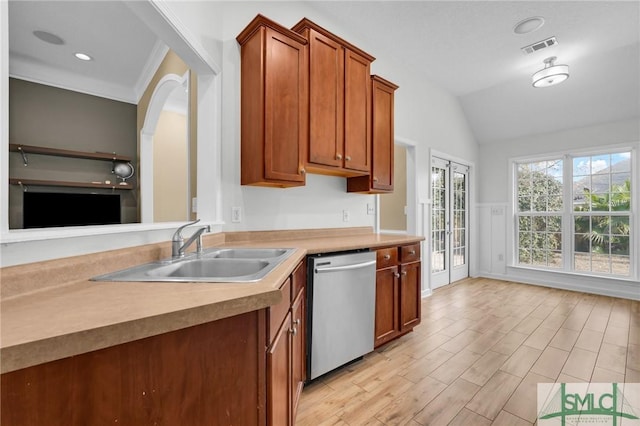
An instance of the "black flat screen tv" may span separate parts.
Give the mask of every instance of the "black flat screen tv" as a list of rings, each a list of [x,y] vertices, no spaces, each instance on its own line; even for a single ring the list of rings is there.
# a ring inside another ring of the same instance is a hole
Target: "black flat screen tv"
[[[23,211],[23,228],[38,228],[70,226],[121,224],[121,207],[119,194],[94,194],[72,193],[24,192]]]

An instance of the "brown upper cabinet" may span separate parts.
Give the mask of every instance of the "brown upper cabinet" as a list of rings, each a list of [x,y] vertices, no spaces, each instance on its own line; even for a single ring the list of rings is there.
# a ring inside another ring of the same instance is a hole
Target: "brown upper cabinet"
[[[241,184],[279,187],[300,186],[305,184],[305,154],[308,141],[308,61],[305,38],[259,14],[236,38],[241,47]]]
[[[374,74],[370,79],[372,102],[372,165],[370,175],[347,178],[347,192],[375,193],[384,193],[393,192],[394,156],[394,94],[398,86]]]
[[[347,177],[367,175],[371,172],[371,103],[370,64],[376,59],[372,56],[309,20],[304,18],[291,29],[303,35],[308,42],[307,47],[309,60],[308,64],[309,100],[308,112],[309,134],[306,167],[309,172]]]

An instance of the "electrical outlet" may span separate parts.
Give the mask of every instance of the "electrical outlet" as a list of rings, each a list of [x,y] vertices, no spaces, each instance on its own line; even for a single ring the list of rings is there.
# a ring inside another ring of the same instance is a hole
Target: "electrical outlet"
[[[195,197],[193,197],[191,201],[191,209],[192,213],[197,213],[197,198]]]
[[[369,203],[367,205],[367,215],[375,215],[375,208],[373,204]]]
[[[350,215],[349,210],[343,210],[343,221],[345,222],[349,222],[350,218]]]
[[[231,220],[233,223],[237,223],[241,222],[242,218],[242,216],[241,207],[237,206],[233,206],[235,207],[232,207],[232,215]]]

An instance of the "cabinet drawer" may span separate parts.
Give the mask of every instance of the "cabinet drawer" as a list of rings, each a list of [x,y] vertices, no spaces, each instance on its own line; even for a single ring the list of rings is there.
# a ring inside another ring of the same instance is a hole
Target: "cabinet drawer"
[[[398,262],[398,252],[397,247],[393,247],[389,248],[385,248],[376,250],[377,265],[377,269],[380,269],[396,265]]]
[[[291,302],[291,278],[288,278],[281,287],[282,295],[282,299],[279,303],[268,308],[268,316],[267,321],[269,325],[267,336],[267,345],[270,345],[277,334],[278,330],[289,310]]]
[[[419,261],[421,257],[420,252],[420,243],[416,244],[410,245],[400,247],[400,261],[403,263],[407,263],[412,262]]]

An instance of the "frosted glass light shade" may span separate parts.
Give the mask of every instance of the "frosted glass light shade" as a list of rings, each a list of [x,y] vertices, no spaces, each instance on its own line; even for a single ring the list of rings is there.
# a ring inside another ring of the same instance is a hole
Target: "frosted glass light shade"
[[[532,83],[534,87],[547,87],[558,84],[568,79],[569,75],[569,65],[554,65],[545,68],[535,73],[532,77]]]

